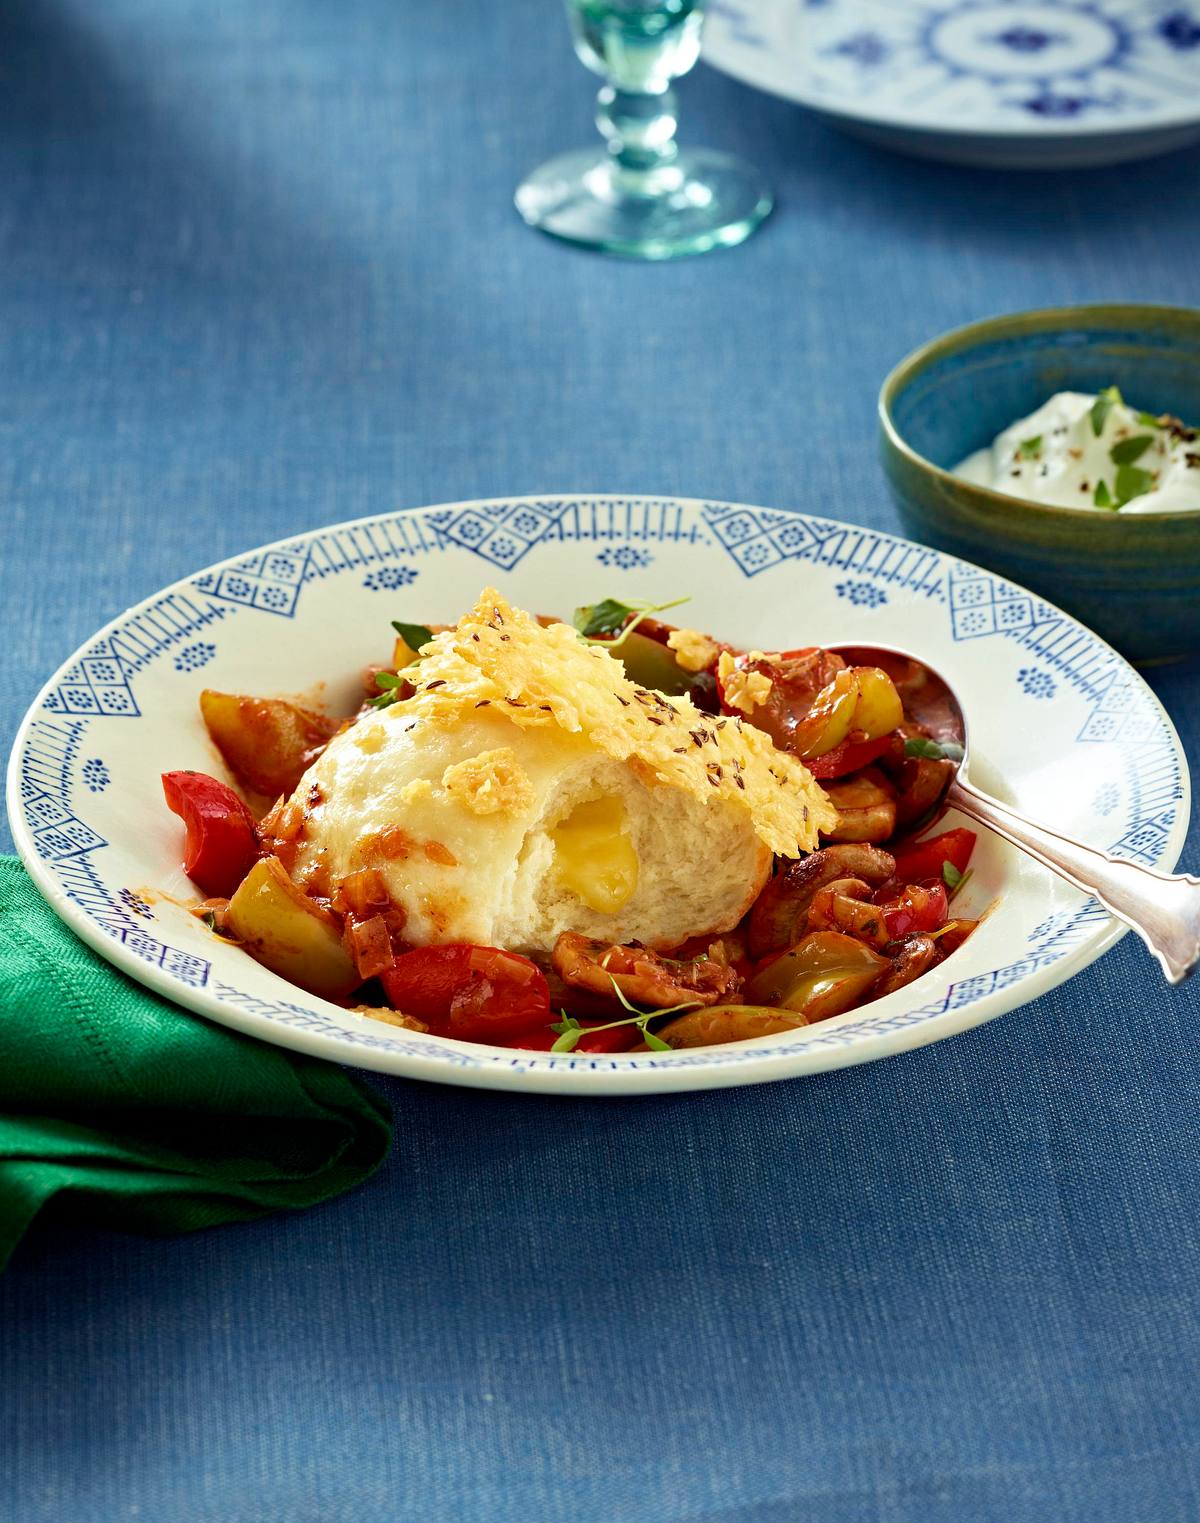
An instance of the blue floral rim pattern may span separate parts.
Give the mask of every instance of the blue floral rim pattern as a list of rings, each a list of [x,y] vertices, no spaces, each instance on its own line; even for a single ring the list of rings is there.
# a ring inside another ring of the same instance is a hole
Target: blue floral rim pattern
[[[866,121],[958,134],[1126,131],[1200,122],[1200,5],[1184,0],[921,0],[711,0],[707,49],[711,61],[744,78],[762,72],[761,83],[809,104]]]

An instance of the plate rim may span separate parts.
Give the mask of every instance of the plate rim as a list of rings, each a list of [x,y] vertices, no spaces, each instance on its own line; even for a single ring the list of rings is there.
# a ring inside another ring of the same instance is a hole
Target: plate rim
[[[706,15],[702,43],[701,59],[724,74],[744,84],[837,121],[846,121],[929,141],[967,141],[982,147],[992,143],[995,147],[1086,141],[1098,146],[1105,140],[1121,141],[1179,133],[1192,129],[1200,136],[1200,107],[1183,105],[1157,113],[1152,120],[1125,124],[1085,122],[1048,117],[1036,126],[999,122],[988,128],[957,127],[916,114],[910,119],[841,96],[832,101],[795,83],[767,82],[753,68],[744,45],[737,42],[728,18],[715,7]],[[779,0],[767,0],[775,8]]]
[[[868,1033],[855,1042],[822,1044],[819,1036],[780,1050],[777,1037],[675,1054],[665,1061],[656,1053],[640,1063],[636,1054],[558,1055],[494,1048],[442,1038],[427,1056],[357,1044],[350,1032],[334,1036],[282,1023],[227,1003],[209,987],[190,986],[140,958],[70,899],[38,853],[20,802],[20,762],[48,695],[90,648],[161,598],[218,571],[319,536],[410,516],[523,504],[609,503],[670,505],[702,517],[703,509],[784,515],[872,534],[899,545],[919,545],[904,536],[790,509],[668,494],[559,492],[505,495],[392,509],[286,535],[191,572],[139,599],[84,639],[41,686],[20,722],[9,754],[6,777],[6,802],[14,843],[31,879],[56,915],[91,948],[126,975],[176,1005],[248,1035],[319,1058],[399,1076],[477,1088],[565,1095],[580,1098],[688,1091],[769,1082],[851,1066],[927,1046],[991,1020],[1043,996],[1104,955],[1129,929],[1103,914],[1078,944],[1055,960],[979,998],[890,1030]],[[1135,677],[1161,722],[1179,765],[1180,799],[1156,866],[1169,871],[1176,865],[1185,843],[1191,813],[1191,779],[1188,759],[1171,717],[1139,671],[1096,633],[1039,595],[1038,601],[1079,629]],[[933,551],[945,565],[961,565],[996,580],[996,573],[949,552]],[[455,1051],[473,1059],[492,1058],[478,1067],[456,1064]],[[327,1002],[298,991],[319,1008]]]

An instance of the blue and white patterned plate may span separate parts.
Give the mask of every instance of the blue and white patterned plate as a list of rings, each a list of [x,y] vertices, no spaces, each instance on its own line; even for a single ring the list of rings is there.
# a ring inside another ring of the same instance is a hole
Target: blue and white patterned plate
[[[1200,137],[1200,5],[1194,0],[710,0],[704,47],[705,60],[742,80],[827,114],[858,133],[912,153],[995,167],[1080,167],[1136,158],[1185,145]]]
[[[517,1053],[406,1033],[303,994],[212,934],[179,903],[195,897],[179,866],[181,830],[162,804],[159,773],[179,767],[213,770],[215,760],[196,709],[203,686],[263,694],[298,692],[321,680],[330,702],[353,706],[361,668],[390,646],[390,619],[451,621],[491,582],[524,607],[562,612],[603,595],[650,598],[691,594],[688,620],[750,647],[777,648],[808,642],[894,643],[925,653],[965,697],[980,779],[1034,814],[1127,857],[1170,867],[1178,859],[1190,807],[1186,762],[1171,724],[1142,680],[1112,649],[1049,604],[970,565],[899,539],[824,519],[719,503],[609,497],[548,497],[462,504],[367,519],[286,541],[187,578],[124,614],[83,646],[52,678],[22,723],[9,768],[9,808],[18,848],[49,903],[77,933],[127,973],[192,1010],[269,1041],[363,1067],[459,1084],[571,1094],[634,1093],[713,1087],[807,1073],[884,1056],[956,1033],[1042,994],[1096,958],[1123,933],[1095,904],[989,836],[981,840],[963,911],[993,910],[973,938],[933,973],[880,1002],[787,1037],[687,1053],[602,1056]]]

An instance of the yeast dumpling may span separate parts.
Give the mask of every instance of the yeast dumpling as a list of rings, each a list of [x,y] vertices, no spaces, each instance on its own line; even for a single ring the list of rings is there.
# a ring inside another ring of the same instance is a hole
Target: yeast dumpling
[[[357,869],[375,868],[406,917],[405,938],[414,944],[468,941],[527,951],[548,951],[564,930],[667,950],[691,935],[730,930],[754,900],[769,874],[773,854],[796,856],[817,846],[818,831],[834,828],[835,810],[804,767],[743,721],[701,714],[686,697],[667,697],[629,682],[618,659],[562,624],[545,627],[489,589],[457,627],[437,635],[405,675],[416,687],[412,697],[365,716],[333,739],[273,820],[290,815],[295,878],[328,892]]]

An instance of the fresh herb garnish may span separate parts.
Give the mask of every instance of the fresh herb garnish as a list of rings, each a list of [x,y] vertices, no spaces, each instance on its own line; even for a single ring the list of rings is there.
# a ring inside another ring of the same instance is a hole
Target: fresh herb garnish
[[[1094,436],[1098,437],[1102,434],[1109,415],[1113,407],[1122,404],[1123,400],[1119,389],[1114,385],[1100,392],[1090,410],[1089,415]]]
[[[571,1052],[586,1029],[575,1018],[568,1015],[563,1009],[561,1013],[562,1019],[558,1022],[552,1023],[550,1029],[559,1035],[550,1050],[554,1052]]]
[[[422,646],[432,640],[432,632],[425,626],[393,620],[390,625],[415,655]]]
[[[938,742],[925,737],[912,737],[905,740],[905,756],[941,760],[960,761],[964,754],[963,747],[955,742]]]
[[[551,1030],[559,1034],[550,1051],[556,1053],[568,1053],[573,1051],[580,1039],[591,1033],[628,1025],[638,1027],[647,1046],[655,1051],[671,1051],[670,1046],[648,1029],[646,1022],[656,1015],[666,1013],[658,1011],[639,1016],[624,1018],[602,1025],[585,1026],[563,1011],[563,1020],[551,1025]]]
[[[201,917],[203,922],[211,932],[217,933],[218,929],[215,909],[210,909]]]
[[[380,671],[375,678],[376,686],[383,690],[375,697],[369,700],[366,706],[379,709],[384,708],[399,700],[400,695],[399,690],[406,679],[395,673]]]
[[[1106,482],[1101,478],[1097,483],[1093,495],[1094,505],[1099,508],[1108,508],[1115,509],[1118,505],[1114,499]]]
[[[1043,442],[1043,435],[1038,435],[1021,441],[1018,448],[1018,455],[1025,459],[1033,459],[1037,457]]]
[[[1134,464],[1154,442],[1151,435],[1140,435],[1121,440],[1112,446],[1109,452],[1110,457],[1115,464],[1120,465]]]
[[[1138,415],[1138,421],[1144,426],[1148,426],[1158,429],[1162,427],[1161,418],[1142,410]]]
[[[610,598],[593,605],[584,605],[576,609],[573,618],[574,627],[586,640],[616,633],[635,610],[632,606]]]
[[[622,1006],[632,1013],[627,1017],[599,1025],[584,1026],[564,1010],[561,1021],[552,1024],[550,1029],[559,1035],[550,1050],[557,1053],[572,1052],[581,1038],[591,1033],[632,1025],[639,1029],[647,1046],[653,1051],[671,1051],[670,1045],[648,1029],[648,1021],[683,1010],[697,1008],[702,1001],[687,1002],[663,1009],[640,1011],[627,1000],[613,975],[609,974],[617,998]]]
[[[968,869],[965,873],[961,872],[948,860],[944,860],[942,866],[942,874],[943,880],[948,890],[947,903],[951,902],[966,885],[973,873],[973,869]]]
[[[617,649],[646,617],[678,606],[690,600],[687,596],[659,604],[641,602],[630,604],[609,598],[594,605],[586,605],[576,609],[573,618],[574,627],[586,641],[605,645],[610,650]]]
[[[1116,472],[1115,486],[1118,505],[1123,505],[1133,499],[1151,490],[1155,479],[1151,472],[1132,465],[1121,464]]]
[[[383,691],[367,701],[368,708],[383,709],[398,701],[401,695],[399,690],[407,679],[401,675],[384,670],[376,674],[376,686]],[[425,626],[392,619],[391,627],[414,655],[414,660],[409,662],[407,666],[413,666],[421,659],[417,654],[420,648],[433,639],[432,632]]]

